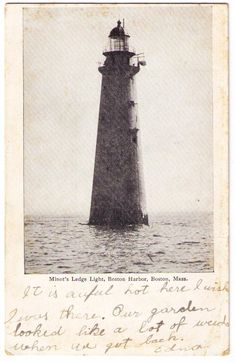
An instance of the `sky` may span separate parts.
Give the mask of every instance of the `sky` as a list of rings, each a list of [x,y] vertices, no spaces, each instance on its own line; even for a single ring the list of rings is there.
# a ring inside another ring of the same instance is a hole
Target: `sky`
[[[212,90],[212,15],[210,6],[194,5],[167,5],[151,6],[139,5],[118,5],[43,6],[33,6],[24,9],[24,190],[26,215],[89,215],[93,176],[101,82],[101,75],[98,71],[98,62],[104,60],[102,52],[108,42],[108,36],[111,29],[116,26],[116,20],[125,18],[125,27],[131,37],[130,43],[138,53],[144,52],[147,65],[136,75],[139,115],[147,208],[149,213],[213,211],[213,135]]]

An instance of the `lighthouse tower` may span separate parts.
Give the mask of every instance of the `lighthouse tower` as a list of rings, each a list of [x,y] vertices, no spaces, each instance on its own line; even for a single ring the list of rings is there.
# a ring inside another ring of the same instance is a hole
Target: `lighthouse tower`
[[[135,224],[148,224],[148,217],[146,211],[142,166],[140,139],[140,129],[138,117],[136,98],[135,79],[135,75],[140,71],[140,64],[144,65],[145,63],[140,61],[135,52],[129,48],[129,37],[122,26],[120,21],[117,21],[117,27],[111,30],[109,37],[109,46],[103,53],[106,58],[104,64],[97,69],[102,75],[102,80],[96,153],[89,224],[96,225],[110,225],[108,226]]]

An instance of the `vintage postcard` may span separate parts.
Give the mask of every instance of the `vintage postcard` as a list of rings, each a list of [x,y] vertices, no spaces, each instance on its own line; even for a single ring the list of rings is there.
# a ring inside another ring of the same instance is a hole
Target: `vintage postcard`
[[[224,4],[9,4],[5,10],[6,33],[6,232],[6,354],[134,355],[225,355],[229,354],[228,267],[228,5]]]

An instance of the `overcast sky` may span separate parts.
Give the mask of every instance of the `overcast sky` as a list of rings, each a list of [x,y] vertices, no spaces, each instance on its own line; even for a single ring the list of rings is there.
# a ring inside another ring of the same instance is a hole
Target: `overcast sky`
[[[101,74],[97,71],[99,61],[103,59],[102,51],[107,43],[110,30],[116,26],[116,20],[125,18],[126,28],[131,36],[130,42],[138,52],[144,52],[147,64],[136,77],[147,205],[148,211],[154,213],[166,211],[211,211],[213,186],[212,153],[212,68],[211,7],[198,5],[176,6],[148,6],[144,5],[108,6],[82,6],[69,7],[33,7],[24,9],[24,136],[25,214],[30,215],[34,214],[47,215],[89,215],[92,186],[101,82]]]

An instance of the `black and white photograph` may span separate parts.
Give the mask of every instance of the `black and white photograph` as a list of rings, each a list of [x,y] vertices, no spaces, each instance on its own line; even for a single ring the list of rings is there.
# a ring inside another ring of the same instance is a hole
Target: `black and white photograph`
[[[26,7],[23,11],[23,149],[24,176],[23,181],[24,203],[24,270],[25,274],[104,273],[205,273],[214,271],[213,214],[214,177],[213,170],[213,76],[212,7],[193,4],[172,6],[143,4],[111,6],[84,4],[72,7]]]

